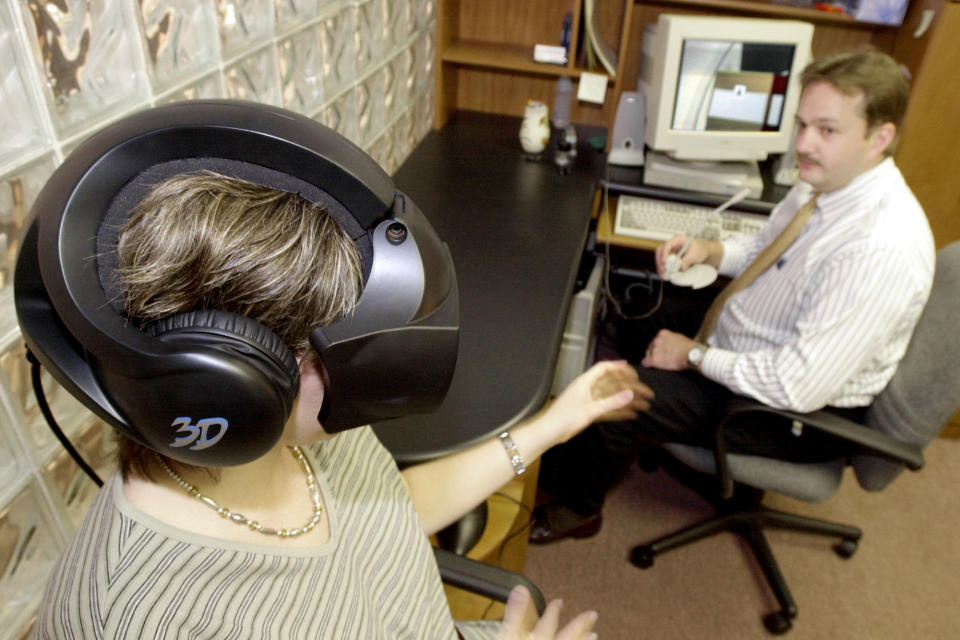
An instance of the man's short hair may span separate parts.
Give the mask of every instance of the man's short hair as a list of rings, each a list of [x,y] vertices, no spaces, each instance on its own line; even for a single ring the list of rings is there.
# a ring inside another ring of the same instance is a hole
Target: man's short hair
[[[888,121],[896,126],[895,136],[885,151],[885,155],[893,155],[900,138],[901,127],[909,99],[909,86],[904,72],[892,57],[871,47],[833,53],[813,61],[802,71],[800,79],[803,90],[816,82],[828,82],[845,95],[854,96],[862,93],[864,97],[864,115],[868,131]]]

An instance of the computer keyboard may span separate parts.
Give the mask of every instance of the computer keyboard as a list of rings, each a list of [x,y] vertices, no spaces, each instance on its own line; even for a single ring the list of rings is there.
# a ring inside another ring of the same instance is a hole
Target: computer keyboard
[[[622,194],[618,197],[614,228],[615,234],[660,241],[666,240],[678,234],[692,234],[703,224],[703,228],[697,237],[708,240],[722,241],[734,236],[758,234],[766,222],[768,216],[728,210],[717,216],[710,216],[704,225],[703,220],[714,209],[707,206]]]

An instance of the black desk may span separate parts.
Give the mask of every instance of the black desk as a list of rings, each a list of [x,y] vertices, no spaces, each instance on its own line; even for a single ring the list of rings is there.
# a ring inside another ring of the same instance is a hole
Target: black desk
[[[450,390],[438,413],[387,421],[374,426],[379,437],[402,465],[447,454],[510,426],[539,410],[549,393],[580,257],[585,244],[596,185],[603,174],[604,155],[586,144],[586,138],[603,133],[599,128],[578,128],[578,153],[571,172],[562,176],[548,156],[541,162],[524,160],[518,137],[521,118],[458,111],[441,131],[430,132],[394,176],[396,185],[417,203],[451,249],[459,283],[461,328],[458,360]]]

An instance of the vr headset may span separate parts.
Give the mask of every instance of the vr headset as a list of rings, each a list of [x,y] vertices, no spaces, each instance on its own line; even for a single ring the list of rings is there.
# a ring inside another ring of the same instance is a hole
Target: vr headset
[[[178,461],[201,466],[230,466],[257,459],[278,442],[299,387],[298,362],[274,332],[248,318],[216,309],[198,309],[160,320],[141,331],[123,312],[123,294],[116,279],[116,248],[120,225],[155,184],[175,175],[208,170],[300,195],[324,206],[358,246],[363,264],[364,290],[352,315],[332,325],[313,329],[308,339],[323,363],[324,399],[318,419],[329,433],[391,418],[437,410],[449,387],[457,355],[459,324],[457,283],[449,250],[414,203],[396,189],[391,179],[369,156],[340,135],[310,119],[276,107],[238,101],[191,101],[145,110],[110,125],[79,146],[53,174],[35,201],[16,267],[14,288],[17,317],[27,346],[57,381],[101,418],[140,444]]]

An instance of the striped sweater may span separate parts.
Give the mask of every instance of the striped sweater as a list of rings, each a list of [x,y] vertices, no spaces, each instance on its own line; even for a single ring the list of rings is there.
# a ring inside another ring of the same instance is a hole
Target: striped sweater
[[[430,546],[393,460],[369,428],[351,430],[305,450],[315,468],[328,511],[331,540],[317,549],[286,549],[223,541],[187,532],[159,521],[137,509],[124,498],[121,479],[114,474],[105,485],[48,581],[35,630],[36,638],[140,638],[227,639],[232,638],[445,639],[458,638]],[[460,632],[467,638],[494,638],[498,624],[460,624]]]

